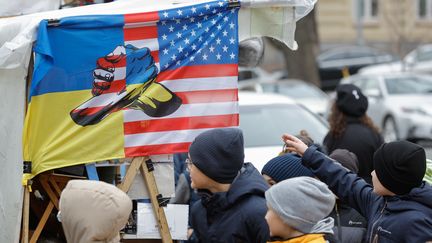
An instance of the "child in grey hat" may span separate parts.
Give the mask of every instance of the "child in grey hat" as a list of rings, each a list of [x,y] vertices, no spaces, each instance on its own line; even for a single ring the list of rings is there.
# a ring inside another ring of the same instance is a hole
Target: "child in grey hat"
[[[310,177],[306,177],[302,176],[285,180],[271,187],[265,194],[268,207],[267,213],[265,217],[269,226],[271,242],[318,242],[325,242],[325,234],[319,232],[329,227],[333,227],[334,219],[328,216],[333,209],[335,202],[335,197],[325,184],[320,181]]]

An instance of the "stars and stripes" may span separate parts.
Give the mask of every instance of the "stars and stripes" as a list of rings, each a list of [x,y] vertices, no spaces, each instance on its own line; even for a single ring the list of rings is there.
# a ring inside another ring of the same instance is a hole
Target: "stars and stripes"
[[[163,154],[187,151],[190,144],[197,135],[206,130],[219,127],[234,127],[239,125],[238,108],[237,72],[238,54],[237,9],[230,9],[226,1],[217,1],[192,6],[149,13],[125,15],[124,38],[125,44],[131,44],[139,48],[148,47],[160,72],[156,80],[182,99],[182,104],[178,110],[169,116],[160,118],[150,117],[139,110],[124,110],[124,139],[125,153],[126,157],[154,154]]]

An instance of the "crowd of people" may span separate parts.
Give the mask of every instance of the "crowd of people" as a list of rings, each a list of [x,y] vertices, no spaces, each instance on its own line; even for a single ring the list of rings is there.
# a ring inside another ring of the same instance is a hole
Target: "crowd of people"
[[[244,161],[243,133],[239,128],[223,128],[209,130],[197,136],[186,154],[177,156],[182,171],[176,174],[176,196],[170,202],[190,204],[189,242],[209,243],[214,242],[234,243],[241,242],[281,242],[292,243],[311,242],[315,243],[326,242],[432,242],[432,186],[422,180],[426,170],[425,150],[419,145],[406,141],[384,142],[378,130],[366,113],[369,101],[355,85],[348,84],[337,86],[336,96],[329,119],[330,129],[321,146],[317,144],[302,130],[299,135],[281,134],[281,142],[286,145],[281,153],[267,163],[260,172],[250,163]],[[68,242],[118,242],[119,225],[126,223],[125,215],[129,214],[131,209],[130,200],[114,187],[99,187],[96,191],[88,189],[83,184],[71,182],[62,193],[60,202],[61,218]],[[82,215],[71,213],[76,202],[87,203],[84,194],[79,197],[77,191],[99,195],[100,203],[111,211],[120,213],[113,216],[103,215],[91,208],[100,206],[91,200],[87,209]],[[96,213],[102,215],[100,222],[89,221],[93,225],[102,225],[98,228],[82,224],[83,218]]]

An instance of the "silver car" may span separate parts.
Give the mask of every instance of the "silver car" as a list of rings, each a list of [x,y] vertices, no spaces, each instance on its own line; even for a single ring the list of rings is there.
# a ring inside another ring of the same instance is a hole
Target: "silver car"
[[[340,83],[352,83],[358,86],[368,98],[369,102],[368,114],[372,119],[376,125],[380,127],[385,141],[392,141],[401,139],[405,139],[415,141],[432,139],[432,77],[410,73],[387,73],[383,74],[359,74],[343,79]]]
[[[328,131],[328,125],[323,119],[306,108],[297,104],[294,100],[282,95],[270,94],[263,94],[248,92],[239,92],[240,123],[240,127],[243,131],[244,136],[245,154],[245,161],[253,163],[256,168],[260,171],[265,164],[271,159],[277,156],[282,150],[282,142],[281,137],[283,133],[297,134],[302,130],[306,130],[314,141],[320,144]]]
[[[321,116],[324,116],[330,104],[330,97],[316,86],[310,83],[301,80],[293,79],[285,79],[281,80],[264,82],[246,81],[239,83],[239,90],[247,91],[251,91],[259,93],[272,93],[284,95],[289,97],[293,99],[298,103],[306,107],[313,112]]]

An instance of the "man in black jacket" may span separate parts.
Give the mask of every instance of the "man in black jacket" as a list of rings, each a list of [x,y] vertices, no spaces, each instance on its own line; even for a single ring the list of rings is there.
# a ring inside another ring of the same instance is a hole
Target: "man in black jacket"
[[[236,128],[212,129],[199,135],[190,146],[187,163],[190,169],[191,183],[192,188],[198,189],[201,199],[192,206],[191,213],[191,223],[195,236],[204,243],[222,242],[226,243],[235,242],[259,243],[266,242],[269,238],[269,229],[264,217],[267,210],[264,192],[269,188],[261,175],[250,163],[244,164],[244,157],[243,136],[241,130]]]

